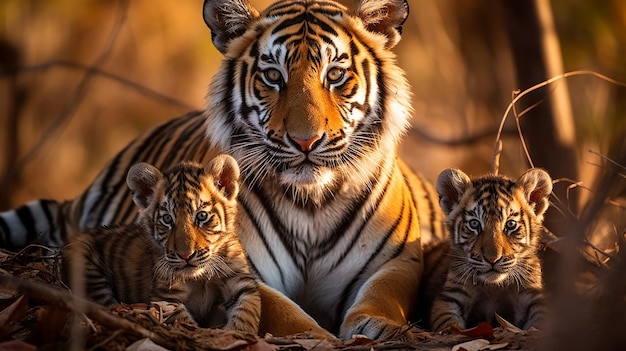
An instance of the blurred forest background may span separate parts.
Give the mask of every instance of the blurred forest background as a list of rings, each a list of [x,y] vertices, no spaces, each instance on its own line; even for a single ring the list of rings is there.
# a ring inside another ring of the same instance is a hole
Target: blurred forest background
[[[36,198],[70,199],[79,194],[117,151],[148,128],[191,109],[203,109],[206,88],[222,57],[210,43],[210,34],[201,17],[202,0],[173,1],[155,0],[110,1],[86,0],[7,0],[0,2],[0,211]],[[496,1],[410,1],[411,9],[397,53],[400,66],[405,69],[414,93],[414,127],[402,143],[401,154],[412,166],[434,180],[441,169],[455,165],[475,175],[489,171],[497,129],[515,90],[523,90],[548,78],[551,72],[543,67],[539,34],[533,21],[532,0],[519,5]],[[566,177],[574,181],[591,182],[602,160],[588,149],[607,155],[611,140],[625,141],[626,89],[591,76],[579,76],[561,80],[520,101],[518,111],[537,102],[544,101],[521,118],[524,135],[537,165],[548,169],[555,178]],[[596,2],[573,0],[552,2],[553,19],[562,54],[562,71],[591,70],[626,82],[626,3],[618,0]],[[505,129],[501,172],[516,177],[528,166],[510,113]],[[562,125],[555,131],[545,129],[542,119],[548,118],[554,89],[568,85],[572,108],[561,108]],[[559,130],[566,130],[565,147],[574,147],[574,160],[552,146],[559,143]],[[558,160],[577,164],[555,165],[545,154],[555,154]],[[261,10],[269,1],[255,0],[251,2]]]
[[[81,193],[112,156],[148,128],[193,109],[203,109],[206,88],[221,60],[202,19],[202,1],[131,0],[127,1],[80,0],[2,0],[0,4],[0,210],[6,210],[37,198],[70,199]],[[475,176],[490,171],[494,144],[499,125],[514,95],[559,73],[586,69],[626,83],[626,2],[620,0],[516,1],[409,0],[411,9],[400,44],[395,49],[400,65],[406,72],[414,94],[413,128],[401,143],[401,155],[414,168],[434,181],[442,168],[458,167]],[[616,254],[616,244],[624,233],[626,199],[626,87],[586,73],[552,83],[525,96],[516,106],[523,134],[535,166],[546,168],[557,182],[555,203],[560,210],[547,219],[547,226],[558,235],[577,233],[588,236],[599,249],[590,252],[602,265]],[[516,178],[529,165],[511,112],[504,127],[500,172]],[[269,1],[251,0],[258,9],[263,9]]]

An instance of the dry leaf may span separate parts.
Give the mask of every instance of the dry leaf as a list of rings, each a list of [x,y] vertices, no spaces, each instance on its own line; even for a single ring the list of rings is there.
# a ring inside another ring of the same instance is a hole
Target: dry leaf
[[[7,329],[9,323],[20,320],[26,313],[28,309],[28,301],[23,294],[15,297],[12,299],[10,299],[6,302],[10,302],[9,306],[0,311],[0,329],[5,330]],[[9,301],[13,299],[15,301]]]
[[[356,346],[369,345],[375,342],[363,335],[354,335],[351,340],[346,341],[345,345],[348,346]]]
[[[493,334],[493,328],[490,323],[484,322],[480,322],[476,327],[468,329],[461,330],[452,326],[451,330],[453,333],[462,335],[474,338],[483,338],[488,340],[492,340],[495,338]]]
[[[509,345],[507,343],[491,344],[488,340],[482,339],[477,339],[470,341],[466,342],[453,346],[452,351],[479,351],[496,350],[501,349]]]
[[[135,342],[126,348],[126,351],[169,351],[169,350],[155,343],[151,340],[149,338],[145,338]]]
[[[478,351],[483,349],[483,347],[489,345],[489,341],[484,339],[477,339],[469,341],[459,344],[458,344],[452,347],[452,351]]]
[[[496,313],[495,312],[495,317],[499,324],[508,331],[515,333],[523,333],[523,330],[514,325]]]
[[[481,349],[482,350],[496,350],[504,348],[508,346],[509,344],[505,342],[506,343],[490,344]]]

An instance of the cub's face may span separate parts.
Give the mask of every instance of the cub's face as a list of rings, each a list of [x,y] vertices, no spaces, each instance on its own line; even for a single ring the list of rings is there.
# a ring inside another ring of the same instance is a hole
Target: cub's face
[[[161,270],[161,275],[168,276],[174,275],[184,278],[213,277],[229,269],[224,265],[222,248],[231,240],[237,240],[232,227],[234,223],[228,223],[229,217],[234,215],[237,203],[231,204],[208,182],[202,182],[199,189],[187,189],[169,194],[164,194],[160,200],[153,218],[153,225],[152,230],[154,238],[163,249],[163,254],[157,265],[157,273]]]
[[[454,222],[454,230],[452,254],[456,263],[452,266],[459,273],[479,280],[486,284],[498,284],[510,279],[515,280],[524,274],[524,267],[525,259],[536,254],[537,240],[540,233],[531,231],[536,225],[536,217],[528,215],[520,202],[520,195],[518,190],[514,189],[512,193],[491,192],[487,189],[495,189],[494,184],[486,184],[480,187],[468,189],[466,203],[459,204],[458,218]]]
[[[238,239],[234,231],[234,221],[236,214],[239,171],[235,162],[230,156],[221,155],[209,162],[205,168],[197,164],[183,163],[162,174],[155,168],[146,164],[134,165],[129,172],[128,181],[134,196],[135,201],[141,209],[142,224],[162,249],[163,253],[157,261],[155,273],[159,276],[179,280],[206,278],[229,273],[230,269],[225,263],[224,258],[230,242]]]
[[[501,176],[486,176],[472,180],[459,170],[445,170],[439,177],[437,187],[440,198],[440,205],[446,214],[452,242],[451,252],[452,260],[451,267],[459,279],[491,285],[500,285],[515,284],[522,286],[533,269],[529,266],[536,263],[536,255],[541,235],[543,214],[548,206],[547,198],[552,188],[551,180],[545,171],[534,169],[526,172],[517,182]]]

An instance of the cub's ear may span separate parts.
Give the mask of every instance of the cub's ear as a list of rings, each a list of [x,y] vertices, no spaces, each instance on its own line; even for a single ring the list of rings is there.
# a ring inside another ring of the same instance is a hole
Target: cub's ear
[[[405,0],[362,0],[357,3],[355,10],[356,15],[362,20],[367,30],[372,32],[381,34],[387,37],[387,42],[385,46],[388,49],[392,48],[400,41],[402,32],[402,27],[408,16],[409,10],[408,2]]]
[[[458,169],[450,168],[440,172],[437,180],[436,189],[439,196],[439,200],[440,206],[446,215],[450,214],[455,206],[460,202],[462,196],[471,183],[470,178],[462,171]]]
[[[211,31],[212,40],[215,47],[223,54],[225,54],[231,40],[242,35],[247,29],[251,21],[259,16],[258,11],[246,0],[204,0],[203,13],[204,20]]]
[[[534,210],[537,216],[541,218],[549,206],[549,202],[548,198],[553,189],[552,179],[546,171],[536,168],[532,168],[523,173],[516,182],[516,186],[522,190],[528,202]]]
[[[205,167],[205,173],[212,176],[216,184],[215,184],[224,194],[229,201],[234,200],[238,194],[239,190],[239,186],[240,170],[238,164],[234,158],[229,155],[221,154],[212,159]]]
[[[163,178],[162,173],[155,167],[147,163],[142,162],[134,165],[130,168],[127,177],[127,183],[133,195],[133,200],[136,205],[144,209],[148,207],[155,193],[157,183]]]

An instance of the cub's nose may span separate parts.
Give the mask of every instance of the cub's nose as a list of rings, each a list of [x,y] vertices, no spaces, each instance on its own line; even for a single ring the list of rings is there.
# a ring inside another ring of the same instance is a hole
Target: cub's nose
[[[177,252],[177,255],[181,258],[187,261],[191,259],[195,254],[195,252],[193,251],[190,252],[182,253],[181,252]]]

